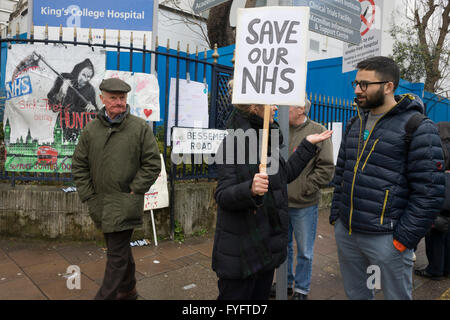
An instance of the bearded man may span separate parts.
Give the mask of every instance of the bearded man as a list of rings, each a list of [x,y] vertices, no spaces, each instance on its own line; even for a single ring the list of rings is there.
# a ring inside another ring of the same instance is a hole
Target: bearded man
[[[349,121],[342,140],[333,182],[334,191],[330,219],[330,223],[334,225],[340,268],[346,294],[349,299],[374,299],[374,289],[382,289],[385,299],[412,299],[413,250],[431,227],[434,219],[442,207],[445,183],[444,178],[444,159],[437,128],[429,118],[422,120],[413,134],[410,144],[405,143],[405,125],[413,115],[424,112],[423,104],[420,98],[412,94],[394,95],[399,83],[399,68],[393,60],[379,55],[357,63],[356,79],[351,83],[355,91],[358,115]]]

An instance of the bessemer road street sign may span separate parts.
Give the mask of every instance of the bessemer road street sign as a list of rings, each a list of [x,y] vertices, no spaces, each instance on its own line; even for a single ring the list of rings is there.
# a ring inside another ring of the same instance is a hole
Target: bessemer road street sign
[[[361,10],[361,5],[359,1],[355,0],[293,0],[293,6],[306,6],[310,7],[310,11],[309,30],[315,32],[329,36],[348,43],[359,44],[361,40],[360,27],[361,29],[361,20],[360,16]]]

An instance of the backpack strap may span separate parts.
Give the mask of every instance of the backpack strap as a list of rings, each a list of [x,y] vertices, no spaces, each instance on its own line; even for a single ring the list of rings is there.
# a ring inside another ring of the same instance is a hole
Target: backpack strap
[[[408,153],[409,152],[409,148],[412,140],[412,137],[415,131],[423,120],[428,119],[426,118],[428,117],[421,113],[417,113],[410,117],[405,126],[405,133],[406,131],[405,138],[406,149]]]
[[[356,116],[352,117],[349,121],[349,123],[347,123],[344,134],[344,139],[346,139],[346,137],[351,128],[354,123],[358,118],[358,116]]]

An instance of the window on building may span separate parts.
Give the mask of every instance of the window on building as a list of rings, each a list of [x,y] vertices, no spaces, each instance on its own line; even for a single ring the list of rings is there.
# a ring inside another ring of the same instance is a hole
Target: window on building
[[[310,48],[312,51],[319,52],[320,42],[316,40],[310,39]]]

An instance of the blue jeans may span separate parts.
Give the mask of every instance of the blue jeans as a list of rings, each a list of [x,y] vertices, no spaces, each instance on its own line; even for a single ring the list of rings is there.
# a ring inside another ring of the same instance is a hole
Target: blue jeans
[[[368,234],[353,232],[349,236],[349,231],[338,218],[335,224],[335,236],[338,252],[339,263],[345,291],[348,298],[352,300],[373,300],[375,293],[375,284],[378,279],[379,288],[383,290],[385,300],[412,300],[412,293],[413,249],[407,249],[401,253],[393,246],[393,234]],[[378,268],[378,272],[373,270]]]
[[[289,226],[288,259],[288,286],[292,286],[295,280],[294,291],[307,295],[309,293],[311,280],[314,243],[316,235],[316,231],[318,218],[318,206],[317,205],[305,208],[289,208]],[[294,234],[297,246],[297,265],[295,271],[295,277],[293,271],[293,257],[294,253],[293,246],[293,234]]]

